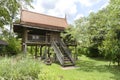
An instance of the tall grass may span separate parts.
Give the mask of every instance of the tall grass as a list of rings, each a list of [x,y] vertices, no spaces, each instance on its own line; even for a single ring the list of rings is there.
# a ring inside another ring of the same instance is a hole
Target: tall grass
[[[9,58],[4,58],[0,59],[0,80],[119,80],[120,78],[120,68],[118,66],[114,65],[108,66],[108,61],[103,60],[99,59],[92,59],[85,56],[81,56],[80,59],[76,63],[77,68],[73,69],[65,69],[67,70],[62,69],[60,65],[56,64],[53,63],[52,65],[48,66],[47,66],[39,61],[34,59],[26,58],[27,57],[15,56],[17,57]]]
[[[18,60],[15,58],[5,58],[1,60],[0,61],[0,80],[34,80],[38,79],[38,74],[40,74],[42,69],[42,66],[39,61],[32,59],[26,58],[22,58],[19,60]]]

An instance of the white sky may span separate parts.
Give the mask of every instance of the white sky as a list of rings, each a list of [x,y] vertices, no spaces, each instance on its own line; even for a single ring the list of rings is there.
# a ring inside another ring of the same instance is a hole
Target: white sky
[[[66,13],[67,17],[67,19],[68,23],[72,23],[75,21],[73,20],[79,19],[79,18],[84,16],[88,16],[90,12],[96,12],[101,9],[105,7],[109,4],[109,0],[34,0],[33,5],[34,9],[29,9],[32,11],[44,14],[55,16],[64,18]]]

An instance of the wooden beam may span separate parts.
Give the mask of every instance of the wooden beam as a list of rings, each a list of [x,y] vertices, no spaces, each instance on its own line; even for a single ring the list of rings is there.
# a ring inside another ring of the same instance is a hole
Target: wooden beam
[[[37,58],[37,44],[35,47],[35,58]]]
[[[33,57],[33,46],[31,46],[31,51],[30,52],[32,55]]]
[[[40,46],[40,58],[42,55],[42,47],[44,46]]]
[[[48,49],[47,51],[47,46],[45,46],[45,60],[47,59],[47,55]]]
[[[48,58],[50,58],[50,46],[48,46]]]
[[[27,43],[26,45],[27,39],[27,34],[28,36],[27,32],[27,28],[23,28],[23,32],[22,35],[23,33],[22,38],[22,50],[26,55],[27,51]]]
[[[78,53],[77,46],[75,46],[75,60],[78,60]]]

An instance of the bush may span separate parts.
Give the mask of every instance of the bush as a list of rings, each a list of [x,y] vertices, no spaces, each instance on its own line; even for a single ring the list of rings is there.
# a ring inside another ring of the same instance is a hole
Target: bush
[[[21,46],[20,41],[13,37],[11,37],[6,41],[8,42],[8,46],[6,47],[6,51],[7,53],[5,54],[11,55],[15,55],[19,53],[21,48]]]
[[[84,54],[89,57],[103,57],[103,54],[101,54],[99,48],[98,49],[98,44],[94,44],[90,45],[90,46],[85,48],[84,50],[85,50]]]
[[[0,45],[0,56],[4,56],[2,55],[6,54],[6,46],[4,46]]]
[[[99,51],[97,47],[89,47],[88,49],[89,51],[87,55],[87,56],[92,57],[101,57],[99,55]]]

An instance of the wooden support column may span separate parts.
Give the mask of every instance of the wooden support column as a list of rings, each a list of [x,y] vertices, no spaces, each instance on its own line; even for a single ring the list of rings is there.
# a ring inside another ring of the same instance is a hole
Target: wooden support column
[[[48,46],[48,58],[50,58],[50,46]]]
[[[23,32],[22,39],[22,50],[26,55],[27,51],[27,43],[26,45],[27,40],[27,36],[28,36],[27,32],[27,28],[23,28]]]
[[[73,56],[75,62],[76,59],[76,47],[74,47],[74,53]]]
[[[42,58],[46,60],[47,56],[47,46],[44,46],[44,52],[42,56]]]
[[[35,51],[35,58],[37,58],[37,46],[36,44]]]
[[[77,46],[75,46],[75,60],[78,60],[78,53]]]
[[[31,46],[31,51],[30,52],[32,55],[33,57],[33,46]]]
[[[40,46],[40,58],[42,55],[42,47],[44,46]]]
[[[58,61],[57,60],[56,54],[54,54],[54,62]]]
[[[45,56],[45,61],[47,59],[48,49],[47,50],[48,44],[47,46],[48,42],[47,32],[46,31],[46,35],[45,44],[46,42],[45,51],[46,49]]]

